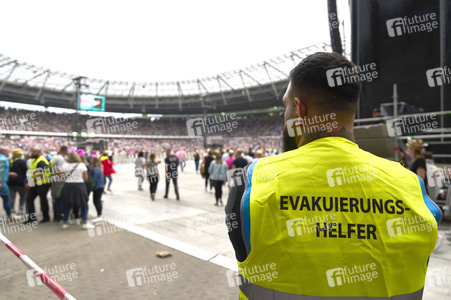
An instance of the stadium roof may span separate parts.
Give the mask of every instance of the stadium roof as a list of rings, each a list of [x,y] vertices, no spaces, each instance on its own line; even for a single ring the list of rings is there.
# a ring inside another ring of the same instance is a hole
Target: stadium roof
[[[236,70],[198,79],[170,82],[136,82],[114,81],[84,77],[51,70],[19,61],[0,54],[0,100],[29,104],[34,104],[65,108],[75,108],[76,77],[82,82],[80,92],[106,96],[106,111],[135,113],[170,114],[188,115],[201,112],[206,113],[225,112],[266,108],[280,105],[280,100],[286,87],[289,71],[305,57],[310,54],[320,51],[331,51],[328,44],[318,44],[293,51],[289,53],[260,63]]]

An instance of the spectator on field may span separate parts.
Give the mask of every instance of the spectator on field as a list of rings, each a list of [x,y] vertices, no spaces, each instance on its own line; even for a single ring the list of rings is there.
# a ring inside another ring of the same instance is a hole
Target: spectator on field
[[[211,184],[214,186],[215,190],[215,201],[216,199],[215,205],[218,206],[218,200],[220,204],[223,205],[222,198],[222,187],[225,182],[227,179],[227,172],[228,168],[225,162],[222,161],[221,153],[216,153],[216,155],[215,159],[210,165],[208,170],[210,175]]]
[[[1,147],[0,150],[0,195],[3,200],[3,206],[7,214],[8,218],[11,218],[10,195],[10,193],[8,185],[10,165],[8,157],[9,157],[9,149],[5,147]]]
[[[427,178],[426,173],[426,161],[421,151],[423,148],[423,142],[421,139],[413,140],[411,139],[406,143],[408,160],[410,160],[409,169],[420,177],[424,182],[425,186],[428,186]]]
[[[237,149],[235,153],[235,159],[233,162],[233,169],[238,168],[244,168],[248,163],[248,162],[242,155],[243,151],[241,149]]]
[[[23,151],[19,148],[15,148],[12,153],[12,157],[10,161],[10,169],[8,185],[10,189],[10,200],[12,213],[17,214],[24,214],[25,212],[24,207],[26,199],[26,191],[25,186],[27,167]],[[17,192],[19,195],[19,208],[17,211],[15,208],[15,201]]]
[[[209,178],[209,167],[214,158],[211,151],[209,151],[207,156],[204,159],[202,164],[203,164],[204,171],[205,181],[205,191],[207,191],[208,184],[210,183],[210,191],[212,190],[212,186],[210,181]]]
[[[102,216],[102,202],[101,198],[104,190],[105,184],[102,167],[102,165],[98,157],[92,157],[91,160],[92,178],[94,182],[93,191],[93,202],[97,212],[97,218],[101,218]]]
[[[109,180],[107,188],[108,192],[112,192],[110,188],[112,183],[112,174],[116,173],[116,172],[113,167],[113,163],[108,156],[108,155],[107,151],[104,151],[101,156],[100,159],[101,162],[103,166],[104,180],[105,186],[106,184],[107,179]]]
[[[161,160],[156,160],[156,155],[152,152],[149,159],[146,164],[146,168],[147,178],[150,183],[150,190],[151,200],[154,201],[158,183],[159,181],[159,175],[158,166],[161,162]]]
[[[194,155],[194,159],[196,174],[197,174],[199,170],[200,156],[199,151],[200,150],[196,149]]]
[[[231,149],[228,154],[228,156],[224,161],[226,164],[228,168],[228,169],[232,169],[233,165],[234,158],[233,156],[233,152]]]
[[[142,185],[144,181],[144,171],[145,163],[144,154],[142,151],[138,153],[138,156],[135,161],[135,177],[137,177],[138,181],[138,189],[139,191],[143,191]]]
[[[92,228],[92,225],[87,225],[88,205],[88,194],[85,182],[88,178],[87,169],[86,165],[82,162],[79,156],[76,152],[70,152],[67,157],[67,163],[63,165],[62,169],[63,173],[67,174],[65,184],[61,193],[61,197],[63,201],[63,207],[64,211],[63,224],[62,228],[65,229],[69,228],[68,222],[69,214],[72,208],[76,205],[81,209],[81,216],[83,224],[81,228],[86,229]]]
[[[68,153],[68,147],[63,144],[58,152],[52,159],[50,162],[50,167],[52,175],[51,186],[51,193],[53,205],[54,217],[54,221],[58,222],[62,220],[63,214],[62,201],[61,196],[61,192],[64,186],[65,176],[60,176],[60,172],[62,172],[62,168],[66,161],[66,157]]]
[[[263,157],[263,152],[261,150],[257,150],[255,153],[255,158],[254,156],[253,162],[254,162]]]
[[[180,166],[183,173],[184,171],[185,166],[186,168],[186,151],[182,149],[178,151],[176,156],[179,160]]]
[[[174,155],[170,149],[169,148],[166,152],[167,155],[165,159],[166,184],[166,188],[164,197],[163,198],[167,199],[168,197],[169,187],[171,179],[173,182],[177,201],[178,200],[180,200],[179,192],[178,187],[178,168],[179,162],[178,158]]]

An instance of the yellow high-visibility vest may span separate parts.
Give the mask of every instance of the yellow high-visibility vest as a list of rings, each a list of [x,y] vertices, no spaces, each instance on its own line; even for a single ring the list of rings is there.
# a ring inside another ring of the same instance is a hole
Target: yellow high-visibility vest
[[[28,176],[37,182],[33,183],[29,182],[30,185],[37,185],[50,183],[50,176],[49,163],[45,157],[41,156],[36,159],[33,159],[31,164],[27,173],[31,175]],[[48,167],[44,170],[38,170],[38,164],[42,161],[44,161],[47,166]]]
[[[248,170],[245,191],[241,201],[242,232],[248,254],[246,260],[238,263],[240,275],[240,299],[324,299],[371,299],[377,297],[396,299],[421,299],[424,285],[428,259],[435,246],[438,232],[437,222],[441,217],[441,210],[425,195],[423,181],[415,174],[397,163],[380,158],[362,150],[354,143],[342,137],[328,137],[313,141],[293,151],[261,159],[251,165]]]

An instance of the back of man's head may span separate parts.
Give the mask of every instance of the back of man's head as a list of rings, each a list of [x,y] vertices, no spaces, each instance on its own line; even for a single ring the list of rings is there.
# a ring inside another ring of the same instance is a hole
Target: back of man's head
[[[361,84],[358,79],[351,83],[342,81],[341,84],[332,84],[327,78],[333,76],[340,76],[343,72],[355,70],[356,66],[344,57],[336,53],[318,52],[310,55],[301,61],[290,73],[290,79],[292,88],[295,93],[301,94],[309,101],[314,100],[318,106],[327,106],[326,109],[334,109],[350,105],[355,107],[358,100],[361,88]]]
[[[59,154],[64,155],[66,155],[68,152],[68,147],[64,145],[60,147]]]

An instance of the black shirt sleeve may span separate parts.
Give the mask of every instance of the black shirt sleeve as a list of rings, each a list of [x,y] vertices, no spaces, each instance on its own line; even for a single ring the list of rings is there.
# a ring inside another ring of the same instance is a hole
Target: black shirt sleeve
[[[231,182],[233,179],[233,186],[231,186],[227,203],[225,208],[226,216],[226,224],[228,228],[228,232],[229,238],[233,246],[235,251],[236,259],[241,262],[245,260],[247,256],[246,250],[242,235],[241,214],[240,207],[241,203],[241,199],[244,193],[245,187],[244,181],[240,184],[239,180],[232,175]]]

